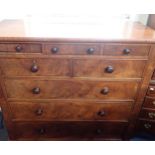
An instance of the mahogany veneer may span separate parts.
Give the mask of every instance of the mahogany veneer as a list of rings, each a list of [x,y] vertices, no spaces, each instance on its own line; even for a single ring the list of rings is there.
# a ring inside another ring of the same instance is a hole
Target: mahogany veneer
[[[64,25],[59,24],[59,30],[50,23],[35,23],[28,21],[5,20],[0,23],[0,102],[8,131],[10,140],[121,140],[130,138],[136,130],[150,130],[153,134],[155,128],[154,117],[155,95],[153,82],[149,87],[151,77],[154,78],[153,73],[155,66],[155,31],[138,23],[111,24],[115,26],[99,25],[94,25],[93,30],[90,25],[84,26],[81,30],[82,25],[75,29],[74,25],[68,24],[66,30]]]

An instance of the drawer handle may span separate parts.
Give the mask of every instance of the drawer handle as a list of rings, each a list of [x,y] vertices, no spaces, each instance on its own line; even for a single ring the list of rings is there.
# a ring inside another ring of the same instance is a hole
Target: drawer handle
[[[154,117],[155,119],[155,112],[149,112],[148,114],[149,118],[153,119]]]
[[[105,68],[105,71],[108,73],[112,73],[114,70],[115,69],[111,66],[109,66]]]
[[[32,89],[33,94],[39,94],[40,92],[40,88],[38,87]]]
[[[15,49],[17,52],[21,52],[23,49],[24,48],[20,45],[17,45],[15,48]]]
[[[38,109],[34,112],[37,113],[35,114],[39,116],[43,114],[43,110],[42,109]]]
[[[155,107],[155,101],[154,101],[152,103]]]
[[[103,131],[100,129],[98,129],[94,132],[97,132],[95,133],[99,135],[102,134]]]
[[[36,72],[40,69],[39,68],[36,63],[37,62],[33,61],[33,64],[31,68],[31,72],[35,73]]]
[[[42,135],[45,134],[46,130],[43,128],[42,128],[38,130],[38,133]]]
[[[105,111],[103,110],[100,111],[99,112],[98,110],[97,115],[102,117],[106,115]]]
[[[52,53],[55,54],[59,51],[59,48],[55,47],[54,46],[51,50]]]
[[[154,87],[150,87],[149,91],[150,89],[150,92],[154,92],[155,90],[155,88]]]
[[[101,94],[106,95],[109,93],[109,88],[108,87],[105,87],[101,90]]]
[[[126,55],[130,54],[131,50],[132,49],[125,48],[123,51],[124,54]]]
[[[147,123],[145,125],[144,123],[144,127],[147,129],[150,129],[152,127],[151,124]]]
[[[87,54],[92,54],[96,51],[95,50],[94,48],[90,48],[87,50]]]

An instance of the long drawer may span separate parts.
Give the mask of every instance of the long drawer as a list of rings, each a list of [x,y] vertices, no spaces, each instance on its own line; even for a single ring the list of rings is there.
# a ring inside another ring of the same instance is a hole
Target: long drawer
[[[75,59],[73,62],[73,72],[74,76],[81,77],[98,77],[123,78],[138,78],[142,77],[142,75],[146,61],[144,60],[112,60],[94,59]]]
[[[62,139],[68,140],[66,139],[71,140],[71,139],[75,140],[90,139],[88,140],[101,139],[109,139],[109,138],[113,139],[117,138],[119,139],[123,138],[123,135],[125,130],[127,126],[127,123],[123,122],[88,122],[82,121],[84,122],[61,122],[41,123],[14,123],[14,138],[17,139],[19,138],[25,140],[33,139],[34,140],[47,140],[51,138],[55,139],[64,140]]]
[[[132,102],[108,102],[102,103],[104,102],[82,101],[68,101],[54,100],[56,101],[48,102],[11,102],[10,104],[12,112],[12,119],[15,121],[43,121],[47,120],[51,121],[77,121],[82,120],[80,121],[91,120],[128,120],[130,113],[132,105]]]
[[[0,52],[4,52],[17,53],[40,53],[42,52],[42,48],[41,44],[37,43],[0,43]]]
[[[19,78],[20,79],[5,79],[4,83],[5,85],[7,96],[8,98],[17,99],[66,99],[70,98],[75,99],[108,99],[112,100],[117,99],[134,99],[137,91],[138,85],[139,83],[136,81],[129,81],[131,82],[125,81],[108,81],[76,80],[68,80],[62,79],[58,80],[40,80],[32,78],[23,79]]]

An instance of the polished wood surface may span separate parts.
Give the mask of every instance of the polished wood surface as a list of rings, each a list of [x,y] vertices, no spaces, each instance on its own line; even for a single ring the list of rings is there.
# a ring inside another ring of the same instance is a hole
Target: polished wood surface
[[[6,124],[9,134],[10,140],[21,140],[25,139],[34,140],[69,140],[73,139],[78,140],[82,139],[89,140],[129,139],[137,129],[141,130],[143,126],[148,129],[150,125],[142,122],[144,121],[149,122],[154,120],[154,82],[150,83],[155,67],[155,31],[139,23],[125,22],[109,24],[109,23],[98,25],[70,24],[66,23],[62,24],[54,24],[40,20],[39,21],[28,19],[23,20],[5,20],[0,22],[0,101]],[[143,124],[142,126],[137,122],[138,118]]]

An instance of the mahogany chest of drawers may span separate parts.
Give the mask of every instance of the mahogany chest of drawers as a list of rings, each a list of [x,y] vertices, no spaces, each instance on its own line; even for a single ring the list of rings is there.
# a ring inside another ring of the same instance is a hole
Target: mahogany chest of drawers
[[[8,25],[11,26],[3,29],[6,33],[0,32],[0,102],[4,116],[5,121],[9,134],[10,140],[121,140],[130,138],[134,132],[137,124],[139,113],[142,118],[151,119],[155,118],[154,102],[155,92],[155,84],[153,83],[149,86],[155,64],[155,60],[154,31],[140,24],[134,23],[130,32],[126,27],[125,34],[119,31],[119,37],[111,35],[111,38],[106,37],[107,32],[102,34],[103,38],[88,37],[72,39],[71,37],[65,38],[55,38],[52,36],[48,37],[44,34],[36,35],[33,30],[28,32],[21,26],[22,32],[15,33],[12,29],[12,25],[20,27],[21,22],[13,21],[1,22],[2,26]],[[144,100],[144,108],[140,111]],[[144,124],[149,128],[149,123]],[[145,96],[147,91],[147,98]],[[130,24],[125,26],[131,26]]]

